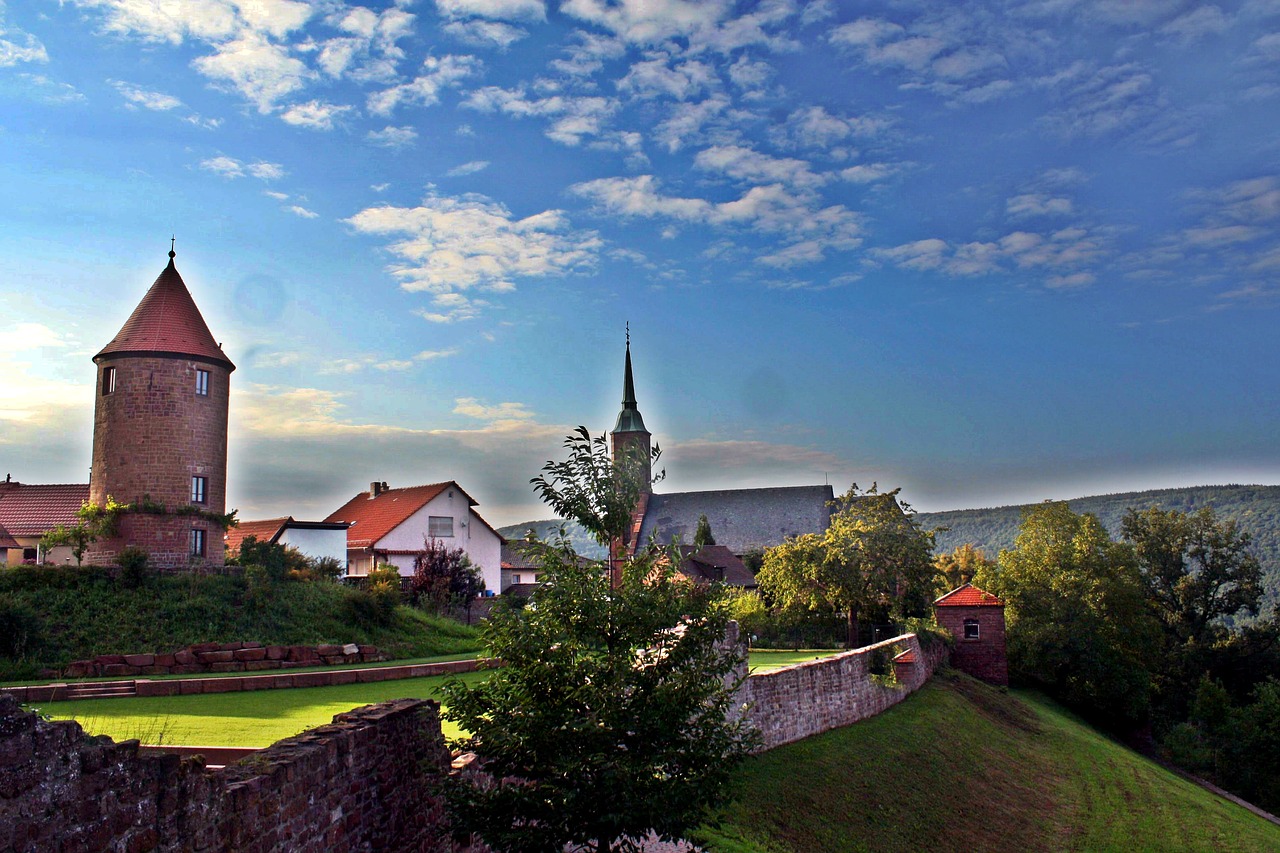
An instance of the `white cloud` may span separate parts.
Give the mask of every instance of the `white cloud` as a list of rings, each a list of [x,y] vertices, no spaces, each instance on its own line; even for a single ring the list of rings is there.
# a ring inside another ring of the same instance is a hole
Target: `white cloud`
[[[1230,21],[1218,6],[1211,5],[1197,7],[1160,27],[1159,32],[1182,44],[1189,44],[1225,32],[1230,26]]]
[[[681,102],[672,109],[667,118],[658,124],[654,131],[655,139],[673,153],[681,149],[685,144],[695,141],[701,137],[707,125],[720,119],[730,107],[730,100],[722,94],[716,93],[699,102]]]
[[[872,250],[871,255],[900,267],[920,271],[938,271],[948,275],[969,277],[1016,269],[1048,269],[1056,271],[1051,283],[1060,288],[1070,286],[1079,287],[1092,282],[1092,273],[1085,268],[1095,263],[1108,252],[1105,236],[1083,228],[1073,227],[1042,234],[1026,231],[1013,231],[996,240],[987,242],[974,241],[953,246],[942,239],[928,238],[892,247]]]
[[[527,408],[524,403],[514,402],[505,402],[495,405],[485,405],[476,398],[472,397],[456,398],[454,413],[480,420],[492,422],[507,421],[529,421],[536,417],[535,413]]]
[[[468,20],[466,21],[451,21],[440,27],[443,31],[467,44],[475,46],[495,46],[504,50],[530,34],[527,29],[498,21]]]
[[[432,293],[434,310],[422,314],[429,321],[444,322],[476,316],[478,304],[462,292],[476,289],[498,292],[513,289],[516,279],[566,275],[593,267],[603,243],[594,232],[573,231],[561,210],[547,210],[517,220],[505,206],[478,195],[451,197],[430,193],[418,207],[408,208],[387,205],[367,208],[346,220],[358,233],[397,238],[385,247],[398,261],[389,268],[405,290]]]
[[[460,351],[457,347],[439,350],[423,350],[414,356],[414,360],[421,361],[431,361],[451,357],[458,354]]]
[[[248,163],[223,155],[201,161],[200,168],[230,179],[250,176],[264,180],[274,180],[284,177],[286,173],[281,165],[262,161]]]
[[[176,97],[161,92],[146,90],[134,85],[118,80],[107,80],[124,97],[128,105],[132,108],[142,108],[154,111],[170,111],[184,106],[182,101]]]
[[[412,126],[386,126],[381,130],[375,131],[371,130],[366,133],[366,139],[375,145],[390,148],[401,148],[406,147],[414,143],[418,137],[417,131]]]
[[[317,218],[319,214],[301,206],[293,205],[287,208],[288,211],[302,218],[311,219]]]
[[[848,167],[840,171],[840,178],[851,183],[861,184],[874,182],[885,179],[897,171],[897,167],[887,163],[868,163]]]
[[[706,92],[718,83],[718,78],[710,65],[696,60],[674,63],[669,55],[659,54],[632,64],[629,71],[617,84],[619,91],[643,99],[664,96],[683,101]]]
[[[83,102],[87,99],[75,87],[70,84],[55,80],[43,74],[20,73],[16,76],[24,83],[18,90],[23,96],[48,104],[60,105]]]
[[[439,102],[441,92],[448,88],[456,88],[467,78],[478,72],[481,66],[480,60],[472,56],[450,54],[442,57],[429,56],[423,63],[423,72],[410,82],[398,85],[370,95],[368,101],[370,111],[378,115],[387,115],[402,103],[430,106]]]
[[[1070,199],[1061,197],[1054,197],[1041,193],[1029,193],[1012,197],[1006,200],[1006,213],[1010,216],[1016,218],[1026,218],[1040,216],[1058,216],[1069,215],[1073,213],[1073,204]]]
[[[776,158],[739,145],[719,145],[700,151],[695,159],[694,167],[708,171],[717,171],[737,180],[755,183],[784,183],[795,187],[816,188],[827,182],[826,176],[813,173],[807,161],[791,158]]]
[[[539,117],[548,119],[550,123],[545,135],[556,141],[569,146],[579,146],[586,137],[596,137],[602,135],[606,123],[619,107],[617,100],[596,96],[553,95],[545,98],[528,98],[523,89],[504,89],[497,87],[484,87],[475,91],[463,102],[463,106],[483,112],[498,112],[517,117]]]
[[[823,106],[808,106],[793,111],[782,125],[774,129],[772,134],[776,142],[802,148],[825,150],[837,144],[853,138],[872,138],[880,135],[891,126],[890,119],[860,116],[846,118],[830,114]]]
[[[226,84],[255,104],[260,112],[266,114],[274,110],[277,102],[301,89],[314,75],[301,61],[289,55],[287,48],[269,41],[263,34],[248,32],[235,39],[218,44],[213,55],[199,57],[193,61],[193,67],[212,80]]]
[[[543,0],[434,0],[442,17],[453,18],[479,17],[495,20],[545,21],[545,5]]]
[[[47,52],[43,44],[34,36],[19,29],[5,24],[4,17],[4,4],[0,1],[0,68],[11,67],[19,63],[32,62],[48,63]]]
[[[337,105],[316,100],[291,106],[281,114],[281,119],[287,123],[297,126],[320,130],[329,130],[333,128],[335,119],[339,119],[347,113],[351,112],[352,107],[344,105]]]
[[[575,30],[570,36],[571,43],[563,48],[567,58],[552,60],[550,67],[561,74],[572,77],[586,77],[602,69],[604,61],[623,57],[626,53],[626,46],[620,39],[608,35],[580,30]]]
[[[446,175],[450,177],[457,177],[469,175],[484,170],[490,165],[490,161],[478,160],[462,164],[449,170]]]
[[[263,194],[278,201],[283,201],[288,199],[289,195],[286,193],[268,190],[265,190]]]

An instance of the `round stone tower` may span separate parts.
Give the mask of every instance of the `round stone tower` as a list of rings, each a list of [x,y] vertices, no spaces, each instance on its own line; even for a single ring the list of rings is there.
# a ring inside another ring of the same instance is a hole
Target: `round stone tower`
[[[175,253],[171,248],[169,262],[118,333],[93,359],[97,370],[90,503],[103,506],[109,496],[118,502],[136,504],[135,510],[119,516],[118,537],[94,543],[85,561],[108,565],[122,548],[132,545],[149,552],[151,567],[170,570],[224,565],[224,529],[210,517],[225,514],[229,377],[235,367],[213,338],[174,264]]]

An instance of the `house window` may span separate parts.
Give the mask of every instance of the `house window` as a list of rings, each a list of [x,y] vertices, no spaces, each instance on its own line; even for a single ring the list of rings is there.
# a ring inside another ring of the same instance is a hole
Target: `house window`
[[[522,576],[519,574],[514,574],[512,579],[513,584],[522,584]]]
[[[204,557],[206,545],[206,531],[199,528],[190,530],[190,555],[193,557]]]
[[[112,394],[116,389],[116,367],[104,367],[102,375],[102,395],[106,396]]]
[[[191,502],[201,504],[206,503],[207,497],[207,478],[200,476],[193,476],[191,484]]]
[[[454,530],[453,526],[454,520],[452,517],[444,517],[430,516],[428,535],[433,538],[445,538],[454,536]]]
[[[975,619],[965,619],[963,625],[965,640],[976,640],[980,639],[979,621]]]
[[[201,369],[196,369],[196,395],[201,396],[208,396],[209,390],[209,371]]]

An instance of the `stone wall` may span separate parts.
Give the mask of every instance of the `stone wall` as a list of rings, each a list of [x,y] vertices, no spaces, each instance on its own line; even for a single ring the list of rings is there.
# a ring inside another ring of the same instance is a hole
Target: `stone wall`
[[[20,709],[12,697],[0,695],[0,849],[22,853],[41,851],[139,853],[150,851],[333,851],[415,850],[452,851],[441,802],[431,786],[450,766],[434,701],[402,700],[335,716],[333,723],[278,743],[220,771],[207,770],[199,758],[141,754],[136,740],[117,744],[104,737],[87,737],[74,721],[48,722]]]
[[[829,657],[751,676],[740,689],[740,700],[748,706],[747,717],[762,735],[762,751],[871,717],[900,702],[926,682],[946,654],[946,647],[938,646],[923,651],[915,634],[907,634],[869,646]],[[885,685],[871,676],[871,661],[878,654],[890,658],[902,651],[912,652],[903,663],[894,664],[897,684]]]
[[[388,661],[390,657],[373,645],[335,644],[312,646],[268,646],[255,642],[236,642],[232,643],[201,643],[167,654],[101,655],[93,659],[73,662],[67,667],[66,678],[246,672],[314,666]]]

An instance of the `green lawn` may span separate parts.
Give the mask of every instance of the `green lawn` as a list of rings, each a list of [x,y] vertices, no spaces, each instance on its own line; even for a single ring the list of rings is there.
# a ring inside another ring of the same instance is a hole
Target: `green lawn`
[[[76,719],[92,734],[106,734],[117,740],[136,738],[146,743],[213,746],[265,746],[304,730],[330,722],[333,716],[358,706],[408,697],[439,699],[438,691],[446,676],[363,684],[186,696],[91,700],[39,704],[39,711],[57,719]],[[753,671],[767,670],[826,655],[832,652],[752,652],[749,663]],[[457,736],[457,729],[445,722],[446,736]],[[482,674],[467,674],[464,679],[482,678]]]
[[[750,652],[749,665],[751,672],[761,672],[819,659],[841,653],[843,649],[829,650],[760,650],[754,649]]]
[[[1280,851],[1280,828],[1182,779],[1108,739],[1041,696],[997,691],[960,676],[941,674],[926,687],[886,713],[857,724],[776,749],[749,760],[739,775],[732,798],[694,838],[719,853],[846,853],[850,851],[985,850],[1054,851]]]

